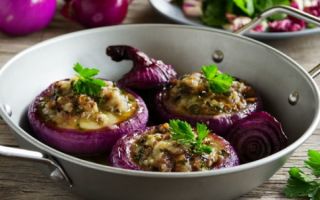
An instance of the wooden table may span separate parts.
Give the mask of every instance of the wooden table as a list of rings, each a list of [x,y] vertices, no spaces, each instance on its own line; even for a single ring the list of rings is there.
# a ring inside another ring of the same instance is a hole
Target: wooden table
[[[42,199],[51,200],[55,199],[64,200],[82,199],[67,191],[61,188],[47,177],[37,170],[34,163],[16,160],[0,157],[0,200],[7,200],[21,199],[28,200]],[[0,34],[0,67],[17,53],[37,43],[52,37],[82,29],[82,27],[67,20],[58,13],[49,27],[42,31],[28,36],[15,38]],[[311,138],[307,141],[299,148],[285,165],[268,181],[254,190],[239,199],[253,199],[286,199],[282,193],[284,187],[288,176],[287,172],[290,166],[302,166],[303,162],[306,158],[306,153],[308,149],[315,149],[320,150],[319,142],[320,140],[320,129],[317,129]],[[281,50],[296,60],[308,70],[320,62],[320,34],[316,35],[303,37],[295,39],[290,39],[279,41],[267,41],[265,42]],[[147,0],[134,0],[124,23],[172,23],[152,10]],[[7,125],[0,119],[0,145],[17,146],[16,142],[9,132]]]

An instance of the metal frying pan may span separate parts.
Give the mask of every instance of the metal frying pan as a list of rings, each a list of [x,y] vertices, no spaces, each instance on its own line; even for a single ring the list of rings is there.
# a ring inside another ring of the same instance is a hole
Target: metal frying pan
[[[16,158],[21,158],[45,164],[41,168],[48,173],[52,179],[69,186],[69,190],[75,192],[88,199],[152,199],[156,200],[165,199],[200,199],[204,200],[215,199],[233,199],[247,192],[261,184],[273,175],[286,161],[297,147],[301,145],[314,131],[320,119],[319,110],[319,91],[313,79],[319,74],[320,64],[308,73],[300,65],[284,54],[273,48],[264,44],[243,36],[216,30],[186,26],[168,25],[127,25],[81,31],[54,38],[36,45],[18,54],[0,69],[0,115],[10,127],[22,149],[0,146],[0,155]],[[245,80],[254,86],[261,94],[268,111],[275,115],[283,125],[285,131],[289,138],[290,145],[281,151],[262,159],[235,167],[203,172],[181,173],[169,173],[136,171],[120,169],[96,163],[60,152],[44,144],[35,138],[27,123],[26,116],[26,110],[33,98],[54,81],[69,77],[73,74],[71,67],[77,61],[89,66],[98,66],[105,78],[116,80],[130,68],[130,63],[114,63],[104,55],[106,46],[113,44],[128,44],[143,50],[153,57],[161,59],[173,65],[180,74],[199,70],[198,66],[215,62],[219,63],[221,70]],[[283,7],[278,7],[260,16],[265,17],[269,13],[280,10],[292,14],[294,10]],[[309,16],[301,13],[294,13],[295,15],[308,21],[316,20]],[[247,27],[239,31],[242,33],[251,27]],[[320,20],[312,21],[320,26]],[[256,24],[257,19],[252,22],[249,26]]]

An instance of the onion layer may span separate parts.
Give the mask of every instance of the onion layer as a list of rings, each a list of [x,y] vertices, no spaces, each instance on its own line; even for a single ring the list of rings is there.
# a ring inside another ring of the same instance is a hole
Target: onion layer
[[[38,96],[36,98],[29,107],[28,112],[28,116],[29,122],[34,132],[34,135],[46,144],[50,146],[66,153],[82,155],[93,155],[110,151],[112,147],[119,138],[128,133],[143,129],[144,129],[148,120],[148,111],[144,102],[140,97],[133,92],[126,89],[125,91],[134,96],[137,102],[138,108],[135,114],[129,119],[118,124],[111,128],[107,127],[99,129],[82,131],[75,129],[68,129],[58,128],[50,124],[44,122],[37,113],[37,108],[42,97],[49,93],[53,86],[52,84]]]
[[[107,55],[111,57],[115,61],[119,62],[123,60],[133,60],[133,68],[118,81],[120,85],[124,86],[128,88],[137,89],[146,89],[155,88],[159,87],[168,83],[172,80],[175,79],[177,74],[173,68],[172,65],[168,65],[164,63],[160,60],[156,60],[152,58],[149,58],[146,54],[139,50],[130,46],[122,45],[117,46],[109,46],[106,51]]]
[[[257,160],[270,155],[279,151],[287,146],[287,137],[284,133],[282,129],[281,124],[272,116],[266,112],[256,112],[241,120],[235,123],[225,137],[231,144],[235,149],[238,154],[241,163],[245,163]]]

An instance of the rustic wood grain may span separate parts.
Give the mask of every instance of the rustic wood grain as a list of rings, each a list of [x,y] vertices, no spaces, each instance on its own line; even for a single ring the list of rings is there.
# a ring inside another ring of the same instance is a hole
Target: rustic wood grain
[[[65,200],[69,200],[82,199],[61,188],[47,177],[37,170],[37,164],[18,160],[0,157],[0,200],[16,200],[20,199],[31,200],[41,199],[52,200],[58,199]],[[17,53],[39,42],[59,35],[83,29],[80,25],[69,21],[65,19],[57,12],[56,16],[48,28],[36,33],[23,37],[10,37],[0,33],[0,67]],[[268,181],[254,190],[239,199],[246,200],[260,199],[264,200],[271,199],[286,199],[283,195],[282,191],[288,177],[287,170],[293,166],[303,166],[303,162],[306,158],[306,153],[308,149],[315,149],[320,150],[319,142],[320,140],[320,129],[318,129],[293,155],[287,163]],[[320,34],[316,35],[278,41],[263,41],[284,52],[293,58],[308,70],[320,62],[320,51],[318,51],[320,44]],[[134,0],[130,8],[124,23],[172,23],[152,10],[147,0]],[[0,145],[17,146],[16,141],[10,133],[7,125],[0,119]],[[60,2],[59,8],[62,6]]]

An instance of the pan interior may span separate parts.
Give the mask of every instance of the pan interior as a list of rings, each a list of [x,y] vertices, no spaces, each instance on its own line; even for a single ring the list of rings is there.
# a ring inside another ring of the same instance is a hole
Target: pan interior
[[[235,76],[245,80],[255,87],[262,96],[265,107],[280,120],[291,144],[304,134],[317,114],[318,106],[318,99],[315,87],[312,82],[297,64],[268,47],[259,44],[245,38],[237,37],[233,35],[204,29],[199,30],[189,27],[140,25],[142,26],[124,26],[102,29],[98,29],[71,34],[42,43],[22,53],[9,62],[0,72],[0,106],[9,105],[13,112],[11,118],[12,122],[22,128],[28,133],[32,135],[26,117],[26,110],[33,99],[52,82],[73,76],[72,66],[78,61],[85,66],[98,68],[101,72],[100,77],[114,80],[118,79],[131,68],[132,62],[124,62],[116,63],[110,60],[105,54],[105,50],[108,45],[123,44],[131,45],[140,49],[152,57],[162,60],[173,65],[177,71],[181,74],[200,70],[202,65],[213,63],[211,54],[216,50],[222,51],[224,55],[224,60],[218,64],[221,70]],[[288,103],[288,95],[295,91],[299,93],[299,102],[293,106]]]

